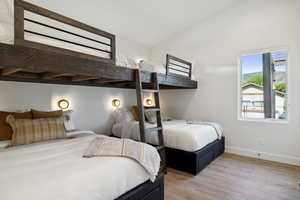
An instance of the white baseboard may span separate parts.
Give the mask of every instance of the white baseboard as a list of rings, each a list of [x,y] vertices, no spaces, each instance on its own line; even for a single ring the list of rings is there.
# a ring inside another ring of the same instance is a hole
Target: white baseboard
[[[260,152],[247,149],[245,149],[234,147],[226,147],[225,152],[231,153],[234,154],[256,158],[283,163],[300,166],[300,157],[289,156],[283,155],[275,154],[264,152]]]

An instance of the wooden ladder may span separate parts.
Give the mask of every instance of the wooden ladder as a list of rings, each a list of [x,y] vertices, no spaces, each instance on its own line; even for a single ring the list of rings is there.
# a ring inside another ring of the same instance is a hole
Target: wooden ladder
[[[137,102],[139,110],[139,120],[140,138],[141,142],[147,143],[146,140],[146,134],[152,132],[157,131],[158,135],[158,145],[155,145],[160,155],[161,159],[161,168],[160,170],[166,173],[166,168],[165,149],[163,135],[162,119],[161,115],[160,102],[160,95],[159,84],[158,80],[157,73],[152,73],[151,76],[152,81],[151,82],[151,88],[144,89],[142,81],[141,72],[140,70],[136,70],[135,76],[136,82],[136,88]],[[157,125],[156,127],[146,128],[145,125],[145,112],[156,112],[156,117]],[[154,95],[154,103],[155,107],[144,107],[143,101],[144,99],[144,93],[153,93]]]

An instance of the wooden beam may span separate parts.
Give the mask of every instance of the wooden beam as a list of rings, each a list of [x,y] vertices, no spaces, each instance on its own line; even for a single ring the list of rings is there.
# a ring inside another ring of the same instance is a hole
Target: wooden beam
[[[61,72],[47,72],[43,74],[42,74],[41,78],[45,79],[49,79],[54,78],[65,76],[70,76],[73,74]]]
[[[134,73],[134,69],[120,67],[110,64],[92,60],[79,58],[78,57],[65,55],[58,53],[53,53],[46,50],[42,50],[28,47],[11,45],[0,43],[0,66],[7,68],[21,68],[25,70],[36,70],[54,72],[62,72],[91,77],[97,77],[94,79],[106,79],[119,80],[131,82],[135,81]],[[159,84],[163,86],[162,88],[187,89],[197,89],[197,81],[191,80],[187,78],[172,76],[158,73]],[[141,72],[142,83],[151,83],[151,72]],[[119,85],[115,83],[112,87],[123,87],[123,85]],[[106,83],[107,84],[98,84],[102,86],[110,87],[110,84]],[[85,82],[81,84],[89,85],[90,83]],[[124,86],[131,89],[131,84],[130,87]],[[48,81],[49,79],[42,79]],[[19,81],[25,81],[23,79]],[[40,80],[36,80],[38,83]]]
[[[21,0],[15,0],[14,3],[14,40],[24,40],[24,8],[22,6],[18,5],[18,2]]]
[[[98,78],[87,76],[78,75],[73,77],[72,76],[72,81],[75,82],[82,81],[93,80],[98,79]]]
[[[126,80],[133,80],[134,76],[133,70],[128,68],[123,67],[119,67],[115,65],[98,61],[87,59],[80,57],[76,56],[72,56],[60,53],[55,53],[43,48],[43,50],[30,47],[9,45],[0,43],[0,66],[11,67],[16,68],[37,69],[46,71],[65,72],[81,75],[90,76],[101,78],[115,79]]]
[[[8,76],[17,72],[21,71],[23,69],[19,68],[4,68],[6,69],[2,69],[1,74],[1,76]]]
[[[100,78],[102,79],[97,79],[93,81],[96,83],[113,83],[122,81],[124,80],[110,79]]]

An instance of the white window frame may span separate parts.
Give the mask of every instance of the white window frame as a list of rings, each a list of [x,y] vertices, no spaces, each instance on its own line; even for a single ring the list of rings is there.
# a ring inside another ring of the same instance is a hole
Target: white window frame
[[[238,100],[237,107],[238,105],[237,112],[237,120],[240,121],[258,122],[273,123],[281,123],[285,124],[289,123],[290,119],[290,112],[291,108],[290,97],[290,75],[289,71],[290,65],[291,59],[290,61],[291,55],[291,51],[289,47],[287,46],[280,46],[282,47],[277,47],[260,49],[244,51],[245,52],[240,53],[237,59],[238,60],[237,71],[237,86],[238,84],[237,91],[237,102]],[[243,118],[241,113],[242,113],[241,107],[242,93],[241,85],[242,67],[242,58],[243,56],[259,54],[269,53],[273,51],[277,51],[279,50],[285,50],[288,52],[288,56],[287,60],[288,60],[286,72],[286,76],[287,80],[286,84],[287,98],[287,110],[286,119],[282,120],[283,119],[275,119],[271,118],[265,119],[259,119]]]

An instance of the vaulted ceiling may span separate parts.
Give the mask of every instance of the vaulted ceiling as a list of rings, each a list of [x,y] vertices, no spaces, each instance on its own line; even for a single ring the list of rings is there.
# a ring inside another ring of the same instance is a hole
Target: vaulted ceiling
[[[184,30],[189,28],[207,18],[214,15],[223,10],[231,6],[236,0],[84,0],[28,0],[28,1],[49,9],[78,20],[99,28],[113,33],[119,36],[130,39],[149,46],[153,46]]]

